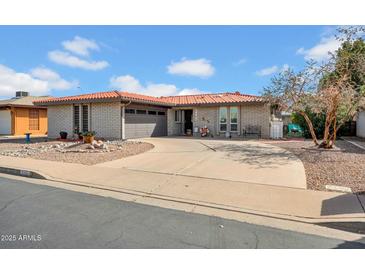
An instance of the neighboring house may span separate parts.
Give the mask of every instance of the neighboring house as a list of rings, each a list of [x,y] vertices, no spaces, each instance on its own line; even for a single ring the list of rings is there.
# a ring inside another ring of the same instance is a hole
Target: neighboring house
[[[356,125],[356,135],[359,137],[365,138],[365,111],[360,111],[357,116]]]
[[[262,137],[269,137],[270,127],[270,107],[261,97],[242,94],[238,92],[229,93],[160,97],[156,97],[126,92],[113,91],[46,99],[33,102],[39,106],[48,106],[48,134],[50,138],[59,137],[59,131],[66,131],[70,137],[77,132],[90,131],[96,131],[98,137],[109,138],[120,138],[127,139],[153,136],[184,135],[191,132],[195,135],[199,135],[200,128],[207,127],[213,136],[226,136],[226,134],[233,136],[240,136],[245,128],[252,126],[260,128]]]
[[[0,100],[0,135],[23,135],[26,133],[30,133],[36,135],[47,135],[47,111],[46,107],[38,106],[33,105],[33,100],[46,99],[50,97],[42,97],[31,96],[26,92],[16,92],[16,97],[6,100]]]

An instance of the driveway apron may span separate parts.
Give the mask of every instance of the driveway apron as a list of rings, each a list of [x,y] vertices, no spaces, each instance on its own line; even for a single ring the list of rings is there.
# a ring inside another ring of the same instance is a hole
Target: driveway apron
[[[200,178],[218,179],[228,181],[281,186],[306,189],[306,180],[304,167],[302,163],[295,155],[281,148],[256,141],[236,141],[186,138],[147,138],[142,140],[151,143],[156,147],[150,151],[145,153],[122,159],[96,165],[96,166],[114,168],[125,168],[136,171],[170,174]]]

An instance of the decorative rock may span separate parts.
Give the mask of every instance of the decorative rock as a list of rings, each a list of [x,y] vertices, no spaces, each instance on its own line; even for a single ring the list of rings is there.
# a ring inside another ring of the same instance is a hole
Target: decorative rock
[[[101,149],[108,150],[108,148],[109,148],[107,144],[102,144],[100,147]]]
[[[92,149],[92,150],[96,148],[92,145],[90,144],[85,148],[88,149]]]

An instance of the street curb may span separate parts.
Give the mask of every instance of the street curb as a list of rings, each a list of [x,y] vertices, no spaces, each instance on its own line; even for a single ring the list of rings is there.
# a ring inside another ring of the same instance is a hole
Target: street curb
[[[30,178],[39,179],[49,179],[44,176],[36,172],[27,170],[4,167],[1,167],[0,165],[0,173],[2,173],[19,176]]]
[[[259,216],[278,219],[315,225],[327,221],[344,221],[344,218],[318,218],[306,216],[295,215],[262,211],[253,209],[236,207],[200,201],[190,200],[145,192],[122,188],[114,187],[107,187],[102,185],[73,181],[64,180],[41,174],[41,173],[34,171],[5,167],[0,167],[0,173],[36,179],[42,179],[58,183],[90,188],[127,194],[145,198],[149,198],[171,202],[187,204],[205,207],[220,210],[224,210],[232,212],[249,214]],[[363,217],[356,217],[353,219],[363,219]],[[358,199],[361,206],[363,206],[360,200]]]

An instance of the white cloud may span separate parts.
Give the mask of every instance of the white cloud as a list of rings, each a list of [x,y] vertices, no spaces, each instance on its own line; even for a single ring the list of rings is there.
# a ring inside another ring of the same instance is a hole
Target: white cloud
[[[265,68],[260,70],[256,72],[257,75],[262,76],[267,76],[275,73],[279,71],[279,67],[275,65],[274,66]]]
[[[127,91],[134,92],[140,92],[143,88],[139,81],[137,79],[130,75],[123,75],[121,76],[113,77],[110,79],[110,83],[111,87]]]
[[[77,54],[83,56],[89,56],[90,52],[90,50],[99,50],[99,46],[98,45],[95,41],[84,38],[77,36],[75,36],[73,40],[67,40],[62,42],[63,48],[75,54]]]
[[[305,60],[310,60],[312,59],[319,62],[327,60],[330,57],[329,52],[333,53],[340,47],[341,43],[340,41],[336,40],[336,38],[332,36],[333,37],[323,37],[318,44],[309,49],[301,48],[298,49],[296,53],[302,55],[304,55]]]
[[[47,82],[50,90],[67,90],[76,87],[79,83],[76,81],[71,82],[64,79],[62,79],[60,75],[54,71],[44,67],[37,67],[31,70],[31,75],[34,77]]]
[[[195,76],[205,78],[209,77],[213,75],[215,71],[215,68],[211,65],[211,61],[203,58],[199,59],[192,60],[186,59],[183,58],[180,62],[173,62],[167,67],[168,73],[177,75],[188,76]]]
[[[139,80],[134,77],[130,75],[121,75],[123,76],[112,77],[110,80],[110,86],[119,90],[123,91],[136,92],[148,95],[155,96],[166,96],[177,95],[198,94],[203,92],[197,89],[184,89],[180,90],[174,85],[170,84],[158,83],[159,84],[151,83],[147,83],[145,86],[141,84]]]
[[[92,70],[94,71],[101,70],[109,66],[109,64],[106,60],[96,61],[91,60],[88,58],[81,58],[73,54],[79,55],[83,57],[89,57],[91,50],[100,50],[99,45],[95,41],[77,36],[75,36],[73,40],[67,40],[62,42],[62,46],[66,51],[55,50],[48,52],[48,58],[52,61],[58,64],[67,66],[75,68],[79,68],[87,70]]]
[[[257,75],[260,76],[268,76],[276,73],[285,71],[289,69],[291,67],[287,64],[285,64],[281,67],[280,67],[276,65],[262,69],[256,72]]]
[[[191,95],[202,94],[203,92],[198,89],[194,88],[192,89],[183,89],[178,92],[178,95]]]
[[[69,82],[63,79],[55,72],[46,68],[35,68],[29,73],[18,72],[4,65],[0,64],[0,97],[12,97],[15,95],[15,91],[19,90],[23,90],[28,91],[33,95],[43,95],[48,93],[54,89],[62,90],[69,89],[73,87],[75,83]]]
[[[55,50],[57,51],[52,51],[48,53],[48,56],[50,60],[58,64],[76,68],[80,68],[88,70],[101,70],[109,66],[108,62],[104,61],[90,61],[82,59],[70,54],[71,53]]]
[[[156,84],[152,83],[148,83],[142,92],[149,95],[156,96],[165,96],[176,95],[178,92],[178,90],[176,86],[171,84],[166,84],[162,83]]]

